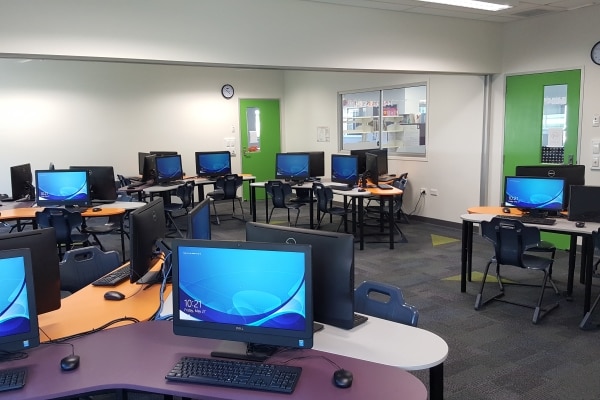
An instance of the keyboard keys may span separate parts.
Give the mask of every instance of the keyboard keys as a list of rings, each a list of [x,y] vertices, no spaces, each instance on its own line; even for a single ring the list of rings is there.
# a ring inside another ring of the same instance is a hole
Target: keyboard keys
[[[0,370],[0,392],[4,391],[17,389],[22,388],[25,384],[27,373],[27,368],[23,367],[24,368],[14,368],[10,369]]]
[[[127,279],[130,277],[130,268],[129,264],[125,264],[127,265],[122,266],[106,275],[97,279],[96,281],[92,282],[92,286],[114,286]]]

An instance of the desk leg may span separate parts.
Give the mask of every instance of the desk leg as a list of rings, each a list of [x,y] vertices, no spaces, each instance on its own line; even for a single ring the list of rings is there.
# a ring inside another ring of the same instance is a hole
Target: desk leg
[[[250,206],[251,212],[254,216],[256,211],[255,202],[255,195],[253,199],[251,195],[250,200]],[[255,179],[250,179],[249,181],[248,179],[248,184],[250,191],[252,190],[252,186],[251,184],[255,182]]]
[[[255,186],[252,186],[251,184],[250,189],[251,205],[252,221],[255,222],[256,222],[256,190]]]
[[[314,216],[313,201],[314,195],[312,187],[309,190],[309,215],[310,223],[309,227],[310,229],[314,229],[314,220],[313,222]]]
[[[359,201],[358,208],[358,214],[359,234],[359,238],[360,244],[359,248],[360,250],[364,250],[364,206],[363,197],[361,197],[357,200]]]
[[[124,227],[124,219],[126,214],[125,213],[121,215],[120,220],[120,228],[121,242],[122,258],[122,262],[125,263],[126,262],[125,255],[125,242],[124,238],[125,234]]]
[[[570,238],[569,252],[568,267],[568,275],[566,295],[567,299],[572,298],[574,279],[574,274],[576,261],[577,235],[571,235]],[[582,256],[582,272],[583,270],[583,265],[585,257]],[[583,274],[581,274],[582,280],[583,278]]]
[[[467,272],[467,268],[468,260],[472,252],[472,231],[473,223],[465,220],[463,220],[462,227],[462,235],[461,258],[461,292],[466,292]]]
[[[582,237],[582,257],[585,261],[585,278],[584,309],[584,313],[590,312],[591,296],[592,279],[593,271],[593,264],[594,244],[593,246],[591,235],[586,235]]]
[[[442,363],[430,368],[430,387],[429,400],[443,400],[443,363]]]
[[[390,249],[394,249],[394,227],[395,225],[393,207],[394,204],[392,196],[388,200],[389,207],[388,208],[388,217],[389,241]]]

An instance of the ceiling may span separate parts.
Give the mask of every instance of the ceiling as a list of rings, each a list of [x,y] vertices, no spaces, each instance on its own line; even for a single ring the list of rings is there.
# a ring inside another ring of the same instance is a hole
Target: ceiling
[[[326,3],[352,7],[356,7],[383,10],[389,10],[405,12],[459,18],[502,23],[516,21],[548,14],[564,12],[593,5],[600,4],[600,0],[485,0],[489,2],[504,4],[514,4],[513,8],[495,12],[422,2],[417,0],[296,0],[318,3]]]

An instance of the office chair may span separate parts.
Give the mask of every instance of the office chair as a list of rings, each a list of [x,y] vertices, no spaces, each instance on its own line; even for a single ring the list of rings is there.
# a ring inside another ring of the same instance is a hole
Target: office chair
[[[114,270],[121,265],[119,253],[115,251],[104,252],[94,246],[90,246],[66,251],[63,259],[59,264],[60,272],[61,290],[67,295],[71,294],[90,284],[99,278]]]
[[[340,216],[341,218],[336,230],[337,233],[340,227],[344,222],[346,229],[347,217],[350,210],[346,207],[332,206],[333,192],[331,188],[327,187],[320,183],[315,182],[313,185],[313,192],[317,200],[317,207],[320,214],[316,228],[319,229],[326,214]]]
[[[379,318],[416,327],[418,323],[419,313],[417,308],[405,302],[401,289],[395,286],[388,284],[371,281],[364,281],[355,289],[354,296],[354,311],[358,313],[369,315]]]
[[[39,228],[53,227],[55,231],[59,257],[62,258],[63,251],[62,250],[64,245],[65,251],[71,250],[75,246],[90,246],[89,234],[81,232],[76,228],[82,229],[83,219],[79,212],[74,212],[61,208],[52,208],[48,207],[41,211],[37,211],[35,215],[36,222]]]
[[[265,184],[265,189],[267,196],[271,198],[272,207],[267,218],[267,222],[269,224],[275,209],[287,209],[287,214],[288,226],[291,226],[290,211],[292,209],[296,210],[296,216],[294,226],[296,226],[299,217],[300,209],[305,203],[292,202],[290,198],[292,195],[292,189],[290,184],[280,181],[275,180],[269,181]]]
[[[591,322],[591,317],[596,308],[600,303],[600,294],[599,294],[592,305],[590,309],[584,316],[579,326],[582,329],[588,329],[595,328],[599,325]],[[592,243],[595,251],[600,251],[600,229],[592,232]],[[593,273],[592,277],[596,278],[600,277],[598,273],[598,269],[600,265],[600,258],[593,264]]]
[[[236,199],[239,204],[242,215],[242,220],[246,221],[241,197],[237,195],[238,188],[243,185],[243,177],[236,174],[228,174],[224,176],[218,177],[214,185],[215,189],[214,191],[208,193],[206,196],[212,199],[213,209],[217,224],[220,224],[220,219],[216,209],[216,203],[219,202],[231,200],[232,206],[232,218],[236,218],[236,209],[235,205]]]
[[[558,296],[559,292],[552,279],[551,273],[554,260],[554,252],[541,250],[537,247],[540,242],[540,230],[536,227],[523,225],[520,221],[496,217],[489,221],[481,221],[482,236],[491,242],[494,247],[494,255],[486,265],[479,292],[476,298],[474,309],[478,310],[485,304],[493,300],[514,304],[534,309],[532,321],[535,325],[544,316],[558,306],[558,302],[549,305],[545,308],[541,308],[545,291],[549,282]],[[537,270],[543,272],[543,279],[541,285],[520,283],[510,283],[502,282],[500,271],[502,265],[531,270]],[[514,285],[540,287],[540,293],[536,305],[503,299],[505,285]],[[484,301],[483,292],[489,268],[492,263],[496,263],[496,276],[501,292]],[[549,257],[540,256],[540,251],[547,253]]]
[[[188,181],[183,185],[179,186],[176,191],[176,195],[180,200],[180,202],[173,202],[164,205],[165,214],[168,227],[172,230],[177,232],[181,238],[185,237],[176,223],[175,219],[178,217],[185,216],[193,205],[193,196],[195,184],[193,181]]]

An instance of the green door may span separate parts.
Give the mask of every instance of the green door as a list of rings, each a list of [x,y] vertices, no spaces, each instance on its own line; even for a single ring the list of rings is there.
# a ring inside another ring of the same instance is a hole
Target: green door
[[[562,164],[577,163],[581,70],[572,70],[513,76],[506,77],[503,176],[514,175],[516,166],[521,165]],[[568,238],[563,235],[545,235],[543,239],[551,241],[559,248],[568,248]]]
[[[278,99],[240,99],[240,140],[242,152],[242,172],[254,175],[257,182],[267,181],[275,178],[275,156],[280,150],[280,105]],[[265,192],[257,189],[256,194],[257,199],[265,199]],[[244,198],[249,198],[248,188],[244,186]]]

